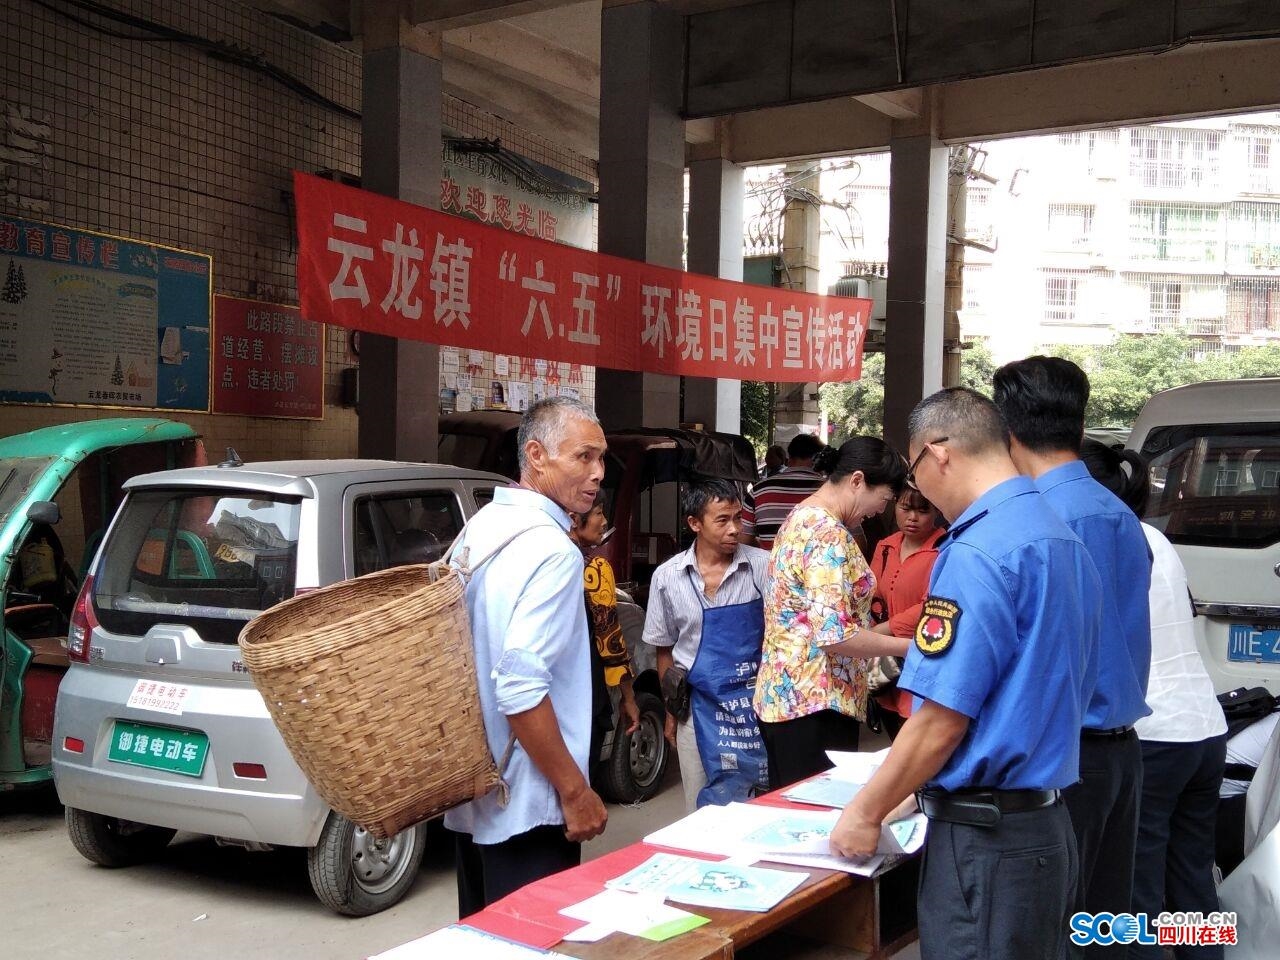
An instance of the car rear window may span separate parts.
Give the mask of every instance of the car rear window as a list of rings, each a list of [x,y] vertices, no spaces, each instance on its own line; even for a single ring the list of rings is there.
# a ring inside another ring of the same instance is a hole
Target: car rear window
[[[155,623],[180,623],[194,626],[205,641],[234,643],[244,624],[257,613],[293,595],[300,509],[298,500],[253,492],[210,492],[206,490],[142,490],[130,494],[104,548],[94,585],[94,609],[102,625],[113,632],[142,636]]]
[[[1141,451],[1150,460],[1152,489],[1145,520],[1163,531],[1173,543],[1261,549],[1280,540],[1280,423],[1233,423],[1164,426],[1151,430]]]

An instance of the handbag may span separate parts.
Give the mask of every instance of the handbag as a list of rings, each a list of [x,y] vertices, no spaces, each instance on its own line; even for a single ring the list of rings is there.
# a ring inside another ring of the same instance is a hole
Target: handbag
[[[873,696],[888,693],[895,689],[900,676],[903,662],[901,658],[890,656],[881,656],[873,658],[870,662],[867,674],[868,693]]]

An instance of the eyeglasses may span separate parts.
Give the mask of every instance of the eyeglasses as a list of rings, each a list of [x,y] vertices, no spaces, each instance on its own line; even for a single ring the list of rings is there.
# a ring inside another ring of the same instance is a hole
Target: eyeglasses
[[[930,446],[944,443],[949,441],[949,437],[945,436],[931,441],[926,442],[917,456],[911,463],[905,478],[905,483],[912,490],[920,492],[915,480],[915,474]]]

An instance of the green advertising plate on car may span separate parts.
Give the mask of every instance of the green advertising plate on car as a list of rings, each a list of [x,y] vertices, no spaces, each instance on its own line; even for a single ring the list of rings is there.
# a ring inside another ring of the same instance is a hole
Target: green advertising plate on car
[[[118,720],[114,726],[108,757],[110,761],[171,772],[192,777],[200,777],[208,752],[208,736],[201,732],[151,726]]]

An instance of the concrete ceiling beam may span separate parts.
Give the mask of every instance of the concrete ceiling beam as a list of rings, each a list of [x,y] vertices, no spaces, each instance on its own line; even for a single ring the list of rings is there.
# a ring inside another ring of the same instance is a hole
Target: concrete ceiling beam
[[[855,100],[880,112],[893,119],[915,119],[920,117],[923,109],[923,92],[919,88],[856,96]]]
[[[783,162],[787,160],[875,151],[887,148],[894,121],[886,115],[851,98],[832,100],[744,112],[727,118],[728,138],[728,159],[740,164]]]
[[[1133,56],[960,82],[944,86],[939,131],[942,138],[954,142],[1024,135],[1106,125],[1133,124],[1227,113],[1280,109],[1280,39],[1193,44],[1159,55]]]
[[[598,62],[511,23],[496,22],[450,31],[445,37],[446,56],[463,56],[490,64],[495,71],[508,74],[513,79],[528,83],[550,94],[561,96],[568,102],[585,101],[590,104],[598,104],[600,93],[600,70]]]
[[[406,7],[406,18],[414,23],[432,30],[449,30],[477,25],[533,13],[539,13],[582,0],[404,0]]]
[[[539,136],[584,156],[594,159],[599,155],[598,143],[599,125],[596,114],[568,104],[556,97],[527,85],[513,83],[510,78],[465,59],[446,55],[443,62],[444,85],[447,92],[488,112],[505,118]]]

